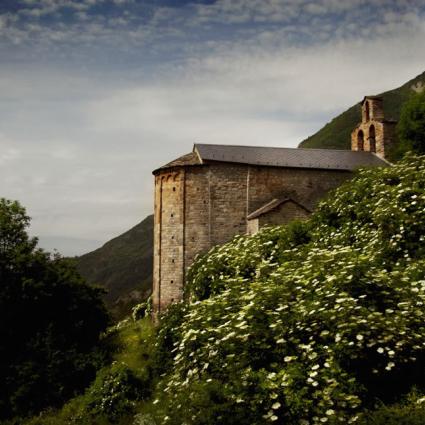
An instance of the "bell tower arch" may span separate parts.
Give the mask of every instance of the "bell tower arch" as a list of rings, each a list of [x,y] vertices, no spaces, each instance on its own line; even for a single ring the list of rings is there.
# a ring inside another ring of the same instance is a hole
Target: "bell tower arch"
[[[365,96],[361,103],[361,121],[352,132],[351,137],[351,150],[356,151],[364,151],[374,153],[384,159],[393,143],[395,132],[396,121],[385,119],[383,104],[383,98],[379,96]]]

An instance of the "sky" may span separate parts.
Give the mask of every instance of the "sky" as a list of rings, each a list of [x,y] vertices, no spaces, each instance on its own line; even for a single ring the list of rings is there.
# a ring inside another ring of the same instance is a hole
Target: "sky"
[[[0,197],[19,200],[32,218],[31,234],[39,237],[40,245],[49,251],[56,247],[63,255],[78,255],[96,248],[132,227],[153,211],[153,181],[152,170],[191,150],[195,142],[294,147],[337,115],[366,96],[400,86],[425,70],[425,2],[421,0],[211,0],[0,0]]]

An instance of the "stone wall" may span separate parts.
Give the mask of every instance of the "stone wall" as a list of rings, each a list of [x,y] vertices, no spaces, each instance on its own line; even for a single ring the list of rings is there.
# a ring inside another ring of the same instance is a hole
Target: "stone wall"
[[[302,169],[294,168],[262,167],[249,166],[249,173],[248,208],[248,214],[253,212],[275,198],[289,197],[293,198],[310,209],[314,207],[317,203],[329,190],[338,186],[352,175],[350,172],[339,170]]]
[[[235,235],[247,233],[247,215],[273,199],[285,196],[292,196],[310,209],[330,189],[340,185],[343,181],[350,177],[351,173],[343,171],[266,167],[217,162],[198,166],[176,167],[173,171],[165,170],[157,174],[155,180],[154,274],[153,300],[155,312],[161,311],[171,303],[182,299],[185,274],[197,255],[205,253],[213,246],[227,242]],[[288,221],[292,218],[304,218],[297,208],[286,206],[286,210],[272,214],[259,223],[260,227],[268,220],[268,224],[279,224]]]
[[[210,193],[211,213],[211,246],[222,244],[230,240],[234,235],[246,233],[247,200],[247,176],[248,166],[235,164],[218,163],[209,166],[210,170],[210,185],[211,189]]]
[[[383,134],[384,146],[384,154],[383,158],[388,157],[388,155],[395,146],[397,140],[397,136],[396,132],[397,122],[384,122]]]
[[[377,121],[371,120],[368,122],[359,124],[352,133],[351,138],[351,148],[355,151],[362,150],[367,151],[375,151],[377,155],[382,158],[386,157],[394,142],[395,138],[395,133],[396,123],[389,121]],[[359,144],[359,132],[363,132],[363,150]],[[375,150],[371,147],[371,142],[373,139],[373,135],[371,131],[373,125],[375,136],[374,138],[375,142]]]
[[[185,219],[185,245],[184,249],[185,269],[187,269],[193,262],[197,254],[201,254],[205,252],[211,247],[210,213],[211,215],[209,167],[188,167],[186,172],[185,191],[186,198]]]
[[[171,303],[181,299],[184,274],[184,257],[183,253],[184,241],[185,179],[185,170],[181,169],[177,171],[163,173],[155,177],[155,214],[154,237],[154,267],[153,290],[153,301],[156,312],[160,312]]]

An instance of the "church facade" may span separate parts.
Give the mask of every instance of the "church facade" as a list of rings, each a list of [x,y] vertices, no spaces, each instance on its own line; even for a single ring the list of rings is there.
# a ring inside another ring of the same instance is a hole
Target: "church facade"
[[[362,123],[352,132],[352,150],[307,149],[195,144],[193,151],[155,170],[154,245],[153,298],[154,312],[161,313],[170,304],[181,300],[187,271],[197,255],[204,253],[214,246],[228,241],[237,234],[254,233],[264,226],[284,224],[296,219],[305,219],[329,190],[335,188],[351,177],[354,170],[364,166],[386,166],[385,149],[391,142],[389,129],[392,125],[384,121],[382,110],[382,101],[375,97],[366,97],[362,103]],[[375,130],[373,140],[371,127]],[[363,133],[363,144],[359,143]]]

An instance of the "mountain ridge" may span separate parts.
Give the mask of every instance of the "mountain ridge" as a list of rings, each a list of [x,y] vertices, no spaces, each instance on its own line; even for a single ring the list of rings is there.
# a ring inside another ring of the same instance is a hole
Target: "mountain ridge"
[[[138,224],[122,234],[112,239],[97,249],[76,258],[76,265],[79,272],[89,283],[103,287],[108,291],[104,298],[107,306],[115,318],[120,319],[130,312],[132,306],[144,300],[150,295],[152,283],[153,233],[153,215],[149,215]]]

